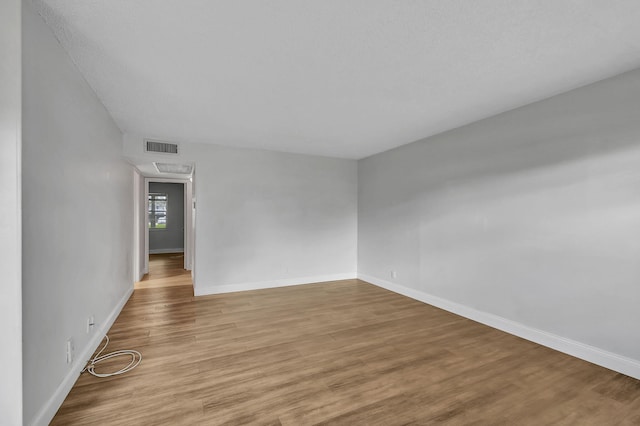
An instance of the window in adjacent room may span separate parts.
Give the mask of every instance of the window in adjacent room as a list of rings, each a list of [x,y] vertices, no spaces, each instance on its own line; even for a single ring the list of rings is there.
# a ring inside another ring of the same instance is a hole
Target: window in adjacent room
[[[149,193],[148,205],[149,207],[148,215],[149,229],[166,229],[167,225],[167,217],[168,193]]]

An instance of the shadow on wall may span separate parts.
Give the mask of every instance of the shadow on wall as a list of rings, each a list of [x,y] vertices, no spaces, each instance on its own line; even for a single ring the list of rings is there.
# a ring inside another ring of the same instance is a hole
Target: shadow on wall
[[[624,76],[636,87],[636,91],[610,84],[592,88],[598,93],[569,92],[580,107],[569,109],[563,95],[530,105],[365,159],[359,162],[366,167],[375,167],[377,172],[368,182],[367,188],[383,188],[400,184],[407,190],[395,193],[396,199],[387,201],[392,204],[408,201],[407,194],[426,192],[470,181],[507,179],[534,170],[544,173],[564,164],[585,161],[632,148],[640,144],[640,130],[637,124],[637,112],[640,108],[640,71]],[[603,104],[615,104],[616,108],[603,110]],[[599,101],[594,103],[592,97],[597,97]]]

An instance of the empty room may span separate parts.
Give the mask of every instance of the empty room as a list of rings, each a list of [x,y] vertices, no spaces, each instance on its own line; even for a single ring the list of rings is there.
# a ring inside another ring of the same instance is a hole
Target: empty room
[[[431,425],[640,425],[640,14],[637,1],[430,0],[404,1],[3,0],[0,5],[1,256],[0,316],[4,340],[0,360],[5,368],[0,389],[0,425]]]

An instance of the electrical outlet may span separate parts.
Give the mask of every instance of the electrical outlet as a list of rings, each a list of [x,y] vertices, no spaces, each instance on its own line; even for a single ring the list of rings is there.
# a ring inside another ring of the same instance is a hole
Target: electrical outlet
[[[71,338],[67,340],[66,345],[66,358],[67,364],[71,364],[73,361],[75,348],[74,343],[72,338]]]
[[[391,270],[390,272],[391,278],[395,278],[393,279],[397,278],[397,274],[396,270]]]
[[[91,316],[87,318],[86,329],[86,333],[88,334],[93,331],[95,324],[94,316],[92,314]]]

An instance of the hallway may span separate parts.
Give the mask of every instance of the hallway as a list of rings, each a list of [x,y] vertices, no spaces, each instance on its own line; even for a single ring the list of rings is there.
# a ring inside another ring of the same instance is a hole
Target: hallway
[[[162,254],[149,254],[149,273],[144,275],[141,281],[137,282],[133,288],[137,289],[157,288],[179,286],[192,286],[191,271],[184,269],[184,253],[166,253]]]

